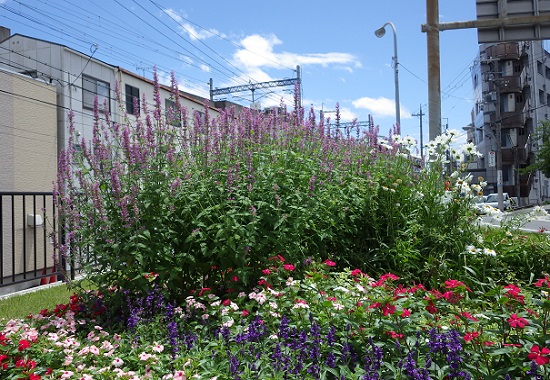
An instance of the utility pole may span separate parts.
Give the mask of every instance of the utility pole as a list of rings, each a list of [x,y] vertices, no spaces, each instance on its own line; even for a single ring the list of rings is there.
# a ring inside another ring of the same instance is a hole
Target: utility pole
[[[423,150],[424,146],[423,141],[423,126],[422,122],[423,122],[422,118],[425,114],[422,111],[422,105],[420,105],[420,110],[418,114],[412,114],[412,116],[418,116],[419,118],[420,138],[420,152],[422,161],[424,161],[424,157]]]
[[[440,56],[439,33],[439,5],[438,0],[426,0],[426,7],[427,23],[426,27],[427,41],[428,86],[429,128],[429,139],[434,140],[437,136],[441,134],[441,128],[440,124],[441,118],[441,97],[440,93],[441,89],[440,78]]]

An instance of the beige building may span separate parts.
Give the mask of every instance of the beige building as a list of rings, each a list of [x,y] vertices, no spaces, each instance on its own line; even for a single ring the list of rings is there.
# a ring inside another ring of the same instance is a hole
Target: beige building
[[[107,112],[112,122],[124,123],[125,115],[121,110],[126,109],[130,123],[135,119],[134,98],[146,98],[149,110],[153,110],[153,98],[154,83],[150,80],[124,69],[99,60],[63,45],[18,34],[11,34],[10,30],[0,27],[0,136],[0,192],[51,192],[56,179],[57,159],[60,150],[66,148],[69,140],[69,110],[73,112],[73,125],[79,137],[89,141],[92,137],[94,118],[94,101],[98,100],[101,119]],[[16,195],[3,194],[2,199],[2,218],[0,248],[0,295],[8,283],[23,282],[28,275],[34,275],[45,267],[50,268],[53,258],[52,245],[49,238],[52,215],[46,214],[53,211],[50,194],[45,201],[44,196]],[[206,99],[179,91],[180,104],[187,109],[187,120],[181,120],[182,124],[191,125],[197,111],[199,118],[204,116]],[[160,92],[161,106],[165,115],[168,109],[174,106],[173,96],[169,85],[163,85]],[[208,105],[210,117],[215,118],[220,112],[212,105]],[[120,89],[122,104],[117,103],[116,87]]]
[[[41,273],[46,268],[51,268],[53,264],[53,248],[49,236],[52,231],[53,207],[52,196],[44,194],[36,196],[26,195],[25,192],[52,192],[52,180],[56,178],[57,160],[57,132],[56,128],[57,112],[55,86],[22,74],[0,69],[0,147],[0,192],[8,192],[14,195],[1,194],[1,206],[1,278],[2,282],[17,282]]]

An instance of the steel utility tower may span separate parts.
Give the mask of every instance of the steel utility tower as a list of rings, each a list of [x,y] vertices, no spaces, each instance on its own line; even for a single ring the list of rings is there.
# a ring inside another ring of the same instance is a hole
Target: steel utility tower
[[[295,85],[297,82],[299,86],[301,82],[300,67],[299,64],[296,68],[296,72],[297,74],[296,78],[285,79],[272,81],[255,83],[251,83],[244,85],[235,86],[223,88],[213,88],[213,79],[211,78],[209,83],[210,85],[210,101],[214,101],[214,95],[220,95],[227,94],[236,92],[251,91],[252,93],[252,103],[254,103],[254,93],[256,89],[260,89],[276,87],[287,86]]]

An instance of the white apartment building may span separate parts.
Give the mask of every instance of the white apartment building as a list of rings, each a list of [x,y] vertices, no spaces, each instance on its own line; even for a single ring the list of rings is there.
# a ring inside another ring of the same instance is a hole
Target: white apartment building
[[[516,169],[525,167],[534,162],[535,156],[539,142],[534,137],[542,121],[548,120],[550,109],[550,54],[545,49],[542,41],[491,43],[482,45],[471,71],[475,102],[472,112],[472,124],[465,128],[468,132],[468,140],[474,142],[483,155],[470,165],[469,169],[475,176],[483,176],[488,183],[486,193],[497,192],[497,153],[500,149],[502,160],[502,176],[503,192],[520,199],[520,205],[539,204],[547,200],[550,195],[550,182],[541,172],[520,175]],[[500,140],[496,139],[500,133]]]

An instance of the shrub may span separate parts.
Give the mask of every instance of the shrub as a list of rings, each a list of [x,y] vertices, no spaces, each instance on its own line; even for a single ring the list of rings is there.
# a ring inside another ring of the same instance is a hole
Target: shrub
[[[473,236],[469,211],[469,181],[453,176],[453,188],[445,188],[442,175],[444,154],[454,135],[449,133],[434,143],[431,155],[436,158],[422,170],[410,151],[414,141],[400,137],[396,129],[387,141],[378,140],[378,128],[371,128],[361,137],[353,138],[338,131],[330,133],[323,121],[316,123],[313,110],[307,120],[301,120],[301,109],[278,116],[265,116],[253,110],[245,110],[236,116],[230,110],[213,119],[206,108],[204,120],[196,116],[192,125],[172,123],[161,109],[157,81],[155,93],[155,108],[150,113],[144,100],[135,124],[128,121],[122,125],[101,118],[96,106],[93,141],[80,140],[81,152],[74,151],[75,133],[61,157],[56,196],[60,218],[68,232],[61,247],[64,253],[82,264],[91,281],[106,295],[113,286],[139,295],[148,291],[151,277],[158,278],[167,299],[180,301],[198,286],[214,288],[218,294],[253,287],[259,279],[257,273],[271,257],[281,254],[297,264],[309,256],[323,260],[328,258],[375,273],[392,270],[403,276],[421,276],[431,283],[456,270],[459,255]],[[177,84],[173,82],[174,96],[177,105]],[[179,107],[184,121],[188,111]]]

